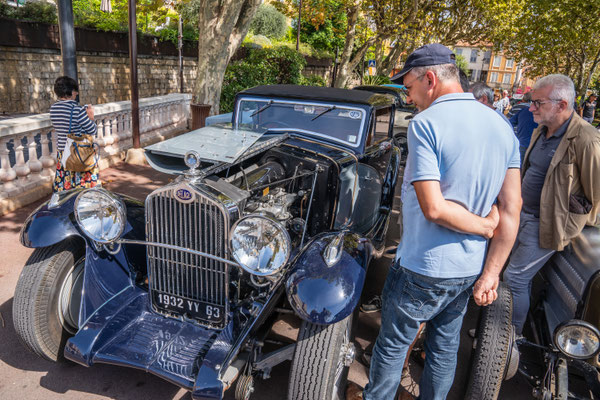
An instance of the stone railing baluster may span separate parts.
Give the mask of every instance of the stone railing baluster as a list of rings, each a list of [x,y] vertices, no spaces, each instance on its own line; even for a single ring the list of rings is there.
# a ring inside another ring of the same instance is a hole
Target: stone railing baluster
[[[115,140],[114,139],[112,131],[112,121],[111,121],[113,116],[110,114],[103,116],[102,120],[103,124],[102,125],[104,133],[104,139],[107,147],[113,144]]]
[[[5,138],[0,140],[0,180],[2,183],[2,190],[0,193],[0,198],[5,197],[10,197],[16,195],[20,191],[15,182],[17,175],[15,170],[11,167],[10,160],[10,153],[8,147],[9,142],[13,139],[10,138]]]
[[[101,117],[96,117],[95,120],[96,123],[98,128],[96,137],[95,141],[101,148],[106,147],[107,143],[104,136],[105,132],[104,131],[104,119]]]
[[[118,147],[118,143],[121,139],[120,133],[119,132],[118,121],[118,117],[119,117],[118,113],[114,113],[112,114],[111,115],[110,124],[111,136],[115,145],[115,147]]]
[[[34,178],[40,179],[41,177],[40,173],[43,168],[42,162],[38,159],[37,152],[38,144],[35,139],[36,132],[31,132],[26,135],[27,140],[28,154],[28,160],[27,164],[30,170],[30,174],[34,174]],[[43,135],[43,131],[40,134],[40,142]]]
[[[42,168],[41,177],[53,179],[55,172],[55,164],[56,162],[54,157],[51,153],[50,144],[51,146],[51,138],[49,141],[48,136],[53,131],[49,130],[43,130],[41,134],[41,138],[40,143],[41,145],[42,155],[39,160],[42,164]],[[55,153],[55,150],[52,152]]]
[[[17,184],[22,188],[27,188],[28,184],[27,178],[31,171],[29,167],[25,162],[24,151],[24,147],[22,143],[22,138],[26,137],[26,135],[19,135],[15,137],[14,143],[15,159],[16,160],[15,164],[14,169],[17,175]]]

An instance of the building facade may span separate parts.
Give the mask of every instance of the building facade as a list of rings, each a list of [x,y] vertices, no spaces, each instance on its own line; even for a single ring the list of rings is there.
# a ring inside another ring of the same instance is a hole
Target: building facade
[[[486,83],[491,87],[497,90],[507,90],[511,92],[515,83],[515,79],[521,80],[522,76],[522,71],[517,71],[521,68],[515,61],[514,59],[505,57],[501,51],[492,51]],[[520,82],[517,82],[518,87]]]
[[[463,43],[458,43],[453,49],[456,55],[462,56],[468,64],[468,73],[470,83],[481,82],[487,82],[492,49],[491,45],[471,45]]]
[[[452,48],[455,54],[460,55],[465,59],[468,65],[468,74],[470,83],[480,82],[484,82],[496,91],[500,92],[507,89],[510,93],[517,92],[522,93],[530,90],[533,82],[527,75],[527,68],[524,68],[513,59],[505,56],[502,51],[494,51],[492,44],[481,44],[473,45],[460,42]]]

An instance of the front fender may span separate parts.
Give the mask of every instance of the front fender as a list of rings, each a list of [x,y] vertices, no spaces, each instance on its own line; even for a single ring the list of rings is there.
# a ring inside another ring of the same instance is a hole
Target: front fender
[[[359,301],[365,280],[367,267],[371,258],[372,248],[371,243],[355,233],[348,233],[344,235],[342,256],[338,262],[330,267],[325,262],[322,255],[325,248],[338,234],[334,233],[327,233],[319,236],[309,243],[302,253],[295,259],[291,267],[291,272],[286,281],[286,290],[288,299],[292,307],[301,318],[312,323],[323,324],[333,324],[345,318],[352,313]]]
[[[64,195],[56,207],[48,208],[50,201],[45,202],[32,213],[24,223],[20,233],[20,241],[23,246],[31,248],[40,248],[50,246],[60,242],[71,236],[82,236],[75,225],[73,207],[76,196],[80,191],[74,189],[72,192]]]

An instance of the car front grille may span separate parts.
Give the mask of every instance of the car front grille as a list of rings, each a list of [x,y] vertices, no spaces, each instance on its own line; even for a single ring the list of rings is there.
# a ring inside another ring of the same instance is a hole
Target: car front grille
[[[198,251],[226,259],[226,245],[228,239],[229,217],[220,204],[201,192],[186,185],[186,190],[193,193],[193,200],[189,202],[181,202],[175,194],[180,186],[176,186],[172,189],[159,190],[150,195],[146,201],[147,242],[170,245]],[[213,327],[223,327],[226,323],[228,307],[228,264],[180,250],[149,245],[147,249],[150,297],[155,310],[164,314],[173,314],[156,303],[156,295],[161,294],[209,305],[219,306],[225,312],[221,321],[197,320],[202,324]]]

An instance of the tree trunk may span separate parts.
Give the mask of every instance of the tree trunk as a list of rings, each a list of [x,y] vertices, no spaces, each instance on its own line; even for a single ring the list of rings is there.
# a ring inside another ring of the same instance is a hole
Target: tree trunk
[[[349,66],[356,36],[356,23],[358,19],[359,9],[359,4],[354,0],[347,10],[347,27],[344,47],[340,58],[340,62],[335,82],[333,87],[340,88],[344,88],[346,85],[350,74],[352,70]]]
[[[380,37],[378,37],[375,42],[375,55],[376,69],[376,73],[377,75],[381,75],[381,68],[383,63],[384,57],[384,39]]]
[[[387,57],[383,60],[379,74],[388,76],[392,71],[395,67],[401,55],[405,48],[401,46],[398,40],[396,45],[390,52]]]
[[[211,115],[218,114],[222,84],[225,71],[230,59],[238,48],[249,29],[251,20],[262,1],[258,0],[204,0],[199,12],[198,29],[199,27],[198,64],[192,102],[199,104],[211,104]]]
[[[350,71],[354,70],[359,64],[363,62],[367,51],[368,51],[369,47],[371,47],[375,41],[375,38],[371,38],[367,39],[367,41],[357,49],[355,54],[353,58],[351,59],[349,63],[349,67],[348,67]]]
[[[587,76],[585,77],[583,86],[581,91],[581,95],[584,96],[586,94],[592,78],[600,62],[600,50],[599,48],[595,55],[588,71],[586,71]]]

